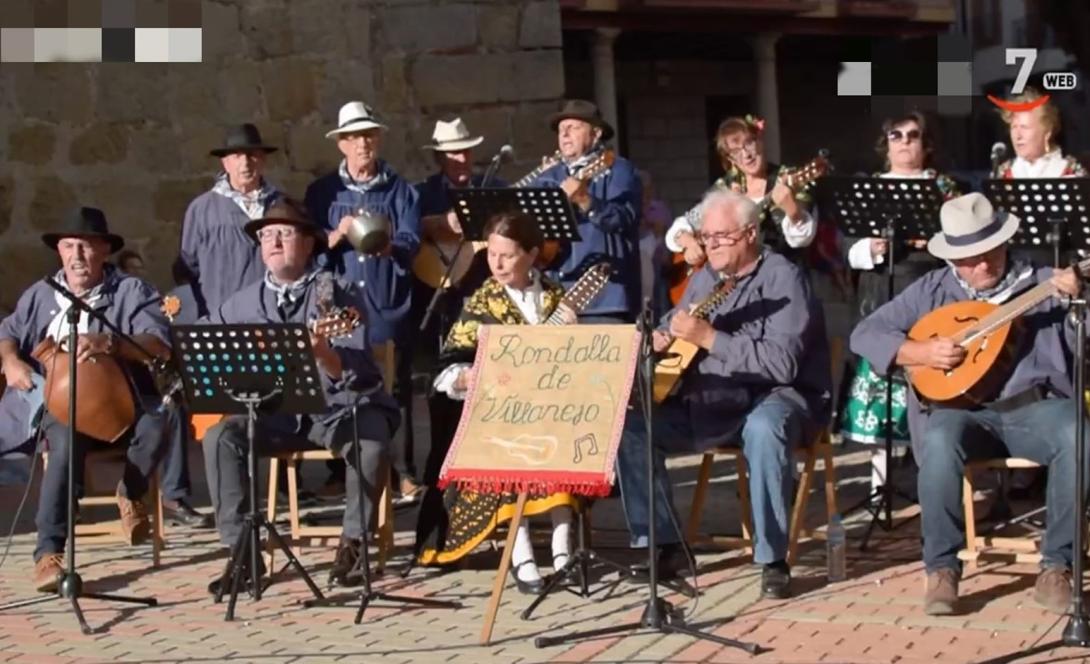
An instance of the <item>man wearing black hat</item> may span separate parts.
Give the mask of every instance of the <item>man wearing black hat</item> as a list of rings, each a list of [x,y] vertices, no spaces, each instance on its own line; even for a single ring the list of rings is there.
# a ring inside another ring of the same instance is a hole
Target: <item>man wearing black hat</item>
[[[105,216],[100,210],[84,207],[70,213],[61,229],[42,235],[45,244],[58,252],[63,267],[54,278],[151,353],[163,357],[169,355],[168,324],[159,309],[160,296],[152,286],[107,264],[108,257],[124,245],[121,237],[109,232]],[[77,362],[96,363],[104,356],[112,356],[128,369],[138,392],[135,423],[115,443],[128,443],[125,471],[116,491],[122,526],[131,545],[144,541],[151,535],[144,499],[150,477],[162,453],[162,443],[172,415],[158,408],[159,398],[142,362],[145,358],[138,350],[120,342],[98,322],[82,312],[78,321]],[[32,285],[20,297],[15,312],[0,323],[0,361],[9,388],[4,398],[27,399],[28,394],[41,389],[44,368],[31,358],[32,349],[49,336],[59,344],[67,343],[69,301],[42,280]],[[67,529],[68,428],[47,412],[42,416],[42,438],[48,441],[51,458],[42,480],[36,522],[38,530],[34,577],[37,588],[44,592],[55,592],[57,574],[62,568]],[[78,433],[76,440],[74,476],[82,482],[84,454],[90,446],[106,444]]]
[[[282,194],[264,179],[266,157],[278,149],[264,143],[257,128],[252,123],[228,128],[223,146],[211,150],[209,154],[220,159],[222,170],[211,189],[194,199],[187,208],[183,222],[180,256],[191,274],[194,293],[197,297],[202,315],[215,310],[230,296],[242,288],[262,278],[264,270],[256,249],[243,232],[243,226],[251,220],[262,217],[270,205]]]
[[[259,416],[256,425],[263,452],[325,448],[333,451],[351,466],[346,478],[346,499],[342,538],[330,575],[330,581],[349,585],[360,580],[347,577],[359,554],[362,522],[369,523],[389,466],[388,442],[400,419],[396,403],[383,389],[382,376],[371,355],[365,327],[358,327],[345,337],[331,339],[311,333],[323,390],[330,406],[326,414],[314,416]],[[244,232],[259,246],[265,276],[228,299],[206,320],[213,324],[258,323],[313,323],[323,311],[355,305],[359,300],[351,287],[315,265],[313,257],[327,242],[324,231],[311,220],[300,202],[282,197],[264,216],[245,225]],[[206,472],[222,544],[233,546],[241,529],[245,510],[244,472],[247,447],[246,418],[232,415],[210,429],[203,438]],[[359,400],[358,418],[364,488],[356,480],[351,408]],[[361,520],[359,496],[364,491],[365,513]],[[215,593],[220,579],[215,579],[208,589]]]
[[[562,188],[575,207],[581,240],[571,243],[570,248],[559,255],[549,271],[565,288],[569,288],[590,266],[607,259],[613,268],[609,283],[579,318],[584,322],[633,322],[640,308],[640,279],[638,245],[638,223],[641,206],[641,185],[634,168],[626,159],[617,156],[608,172],[585,183],[575,177],[583,168],[601,156],[605,150],[605,144],[613,135],[613,129],[601,116],[595,104],[582,100],[570,100],[561,111],[549,117],[549,127],[556,132],[562,161],[540,174],[529,186]]]

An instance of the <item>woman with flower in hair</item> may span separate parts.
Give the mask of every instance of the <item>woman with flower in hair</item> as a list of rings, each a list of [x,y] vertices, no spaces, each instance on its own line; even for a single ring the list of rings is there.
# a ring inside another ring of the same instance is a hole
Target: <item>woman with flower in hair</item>
[[[745,195],[761,206],[761,226],[766,244],[791,257],[795,250],[809,246],[816,236],[817,224],[810,212],[811,199],[805,188],[797,192],[779,179],[788,168],[765,161],[763,140],[764,120],[748,115],[743,118],[730,117],[722,121],[716,132],[715,147],[725,172],[714,184],[712,188],[726,188]],[[701,215],[699,208],[694,208],[673,222],[665,237],[666,247],[674,253],[683,253],[685,262],[692,266],[704,264],[704,251],[696,237]]]

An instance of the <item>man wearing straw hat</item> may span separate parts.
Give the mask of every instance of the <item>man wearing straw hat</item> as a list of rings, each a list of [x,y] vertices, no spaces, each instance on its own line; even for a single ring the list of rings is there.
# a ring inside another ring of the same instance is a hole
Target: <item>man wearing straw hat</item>
[[[370,106],[361,101],[350,101],[340,108],[337,126],[326,133],[327,138],[334,140],[343,157],[337,169],[311,183],[305,194],[305,204],[311,216],[328,234],[328,260],[334,272],[355,286],[361,301],[358,307],[367,315],[369,342],[375,344],[393,340],[399,354],[412,352],[408,344],[412,291],[411,264],[419,248],[420,224],[418,195],[411,185],[380,157],[383,137],[387,129]],[[389,219],[391,243],[378,255],[361,255],[348,241],[347,234],[356,215],[362,211]],[[407,444],[404,455],[395,455],[395,469],[403,477],[413,478],[412,464],[402,462],[404,456],[412,457]],[[405,403],[409,380],[399,376],[395,384],[395,393],[400,403]],[[335,485],[342,466],[332,464],[333,474],[326,486]],[[413,483],[402,488],[414,494],[417,486]]]
[[[966,463],[980,458],[1023,457],[1048,467],[1047,528],[1042,541],[1042,560],[1033,598],[1046,609],[1063,614],[1070,604],[1075,500],[1075,397],[1070,369],[1074,342],[1072,326],[1065,324],[1067,309],[1059,297],[1079,295],[1082,281],[1073,269],[1039,268],[1009,252],[1009,242],[1020,226],[1018,217],[995,209],[982,194],[972,193],[947,201],[940,210],[941,231],[930,240],[927,251],[948,264],[929,272],[861,322],[851,334],[851,349],[868,360],[880,375],[900,366],[951,370],[966,360],[966,348],[948,337],[920,341],[907,339],[907,332],[923,316],[940,307],[957,301],[974,300],[1002,304],[1041,283],[1049,283],[1058,297],[1050,297],[1023,314],[1024,340],[1013,352],[1013,369],[992,401],[972,410],[921,404],[914,391],[909,389],[909,428],[915,456],[919,461],[918,488],[922,513],[923,558],[926,570],[925,614],[940,615],[956,613],[961,565],[957,553],[965,544],[962,505],[962,478]]]

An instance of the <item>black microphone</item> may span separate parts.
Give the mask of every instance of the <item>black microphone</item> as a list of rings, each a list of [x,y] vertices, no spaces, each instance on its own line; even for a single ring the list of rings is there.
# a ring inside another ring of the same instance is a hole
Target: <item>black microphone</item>
[[[1008,150],[1004,142],[995,142],[991,148],[990,154],[990,158],[993,171],[998,168],[999,164],[1007,157]]]
[[[514,156],[514,150],[510,144],[504,144],[493,157],[481,181],[481,187],[487,186],[494,176],[498,169],[501,163],[511,161]]]

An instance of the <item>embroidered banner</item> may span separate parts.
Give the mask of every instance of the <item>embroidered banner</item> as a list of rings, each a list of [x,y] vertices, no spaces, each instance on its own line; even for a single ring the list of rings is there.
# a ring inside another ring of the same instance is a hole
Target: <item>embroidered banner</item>
[[[475,491],[550,493],[561,491],[589,495],[607,496],[614,481],[614,464],[637,362],[639,335],[631,325],[526,326],[482,326],[465,408],[439,478],[441,487],[453,482]]]

